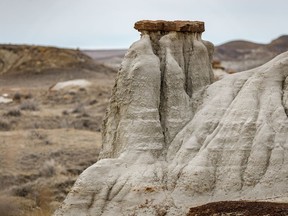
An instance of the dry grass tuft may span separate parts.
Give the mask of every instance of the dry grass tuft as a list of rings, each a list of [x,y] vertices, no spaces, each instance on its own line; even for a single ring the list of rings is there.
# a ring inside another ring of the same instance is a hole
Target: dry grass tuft
[[[29,139],[30,138],[31,140],[35,140],[35,141],[40,144],[44,144],[46,145],[51,144],[51,143],[48,138],[47,134],[46,134],[42,131],[36,130],[32,130],[30,133]]]
[[[0,131],[7,131],[11,129],[11,124],[8,120],[4,119],[0,119]]]
[[[10,116],[17,117],[21,116],[21,112],[19,108],[12,108],[9,110],[5,113],[4,112],[4,116]]]
[[[20,101],[22,96],[19,92],[16,92],[13,96],[13,101]]]
[[[30,212],[29,211],[29,216],[48,216],[52,215],[53,211],[51,208],[50,203],[51,203],[53,199],[53,195],[52,191],[48,188],[40,188],[37,192],[35,199],[36,206],[37,206],[34,211]],[[24,216],[28,216],[28,213],[27,215]]]
[[[50,160],[45,161],[40,171],[41,176],[47,177],[51,177],[55,175],[56,175],[56,163],[54,159],[50,159]]]
[[[66,173],[66,169],[61,165],[57,163],[54,159],[49,159],[51,160],[46,160],[43,164],[43,165],[40,171],[40,175],[44,177],[50,177],[54,176],[58,174],[61,174]]]
[[[83,104],[77,104],[77,105],[72,111],[72,113],[85,113],[85,111],[86,113],[85,108]]]
[[[13,96],[13,101],[20,102],[22,98],[23,99],[29,99],[33,98],[32,94],[31,93],[23,94],[22,94],[18,92],[16,92]]]
[[[24,101],[20,104],[20,107],[19,105],[20,110],[34,111],[38,111],[39,110],[39,106],[37,102],[35,100],[29,99]]]

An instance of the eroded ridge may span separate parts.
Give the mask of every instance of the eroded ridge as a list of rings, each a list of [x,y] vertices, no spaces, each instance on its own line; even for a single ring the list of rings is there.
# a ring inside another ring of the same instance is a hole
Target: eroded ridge
[[[180,21],[178,20],[174,21],[154,20],[142,20],[135,23],[134,28],[141,32],[144,31],[159,31],[168,32],[172,31],[181,32],[200,33],[204,32],[205,30],[204,22],[198,21]]]

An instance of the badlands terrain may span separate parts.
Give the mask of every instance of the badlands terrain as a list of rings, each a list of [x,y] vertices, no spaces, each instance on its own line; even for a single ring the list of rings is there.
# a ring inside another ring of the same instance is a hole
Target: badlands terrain
[[[127,50],[82,51],[50,47],[15,45],[0,45],[0,149],[0,215],[6,216],[11,215],[51,215],[61,204],[77,178],[82,171],[96,162],[101,148],[101,131],[103,118],[107,107],[118,68]],[[266,62],[282,52],[287,51],[287,36],[283,36],[267,44],[259,44],[243,41],[235,41],[216,47],[214,59],[220,61],[223,72],[234,72],[260,65]],[[210,209],[213,213],[226,212],[241,214],[251,208],[251,214],[246,215],[261,215],[254,207],[261,209],[266,208],[269,214],[278,207],[265,205],[258,203],[251,207],[249,203],[219,203],[204,207],[191,208],[188,215],[212,215],[206,209]],[[174,137],[176,132],[167,131],[165,138],[167,143]],[[284,204],[278,208],[282,215],[286,215],[288,207]],[[104,158],[112,152],[109,146],[100,156]],[[153,192],[154,188],[147,187],[145,193]],[[164,215],[165,211],[160,209],[158,215]],[[167,120],[166,124],[178,128]],[[116,151],[112,150],[114,158],[120,148]],[[103,130],[110,132],[106,125]],[[151,203],[144,204],[143,210]],[[165,116],[170,114],[167,108]],[[235,206],[232,211],[228,206]],[[130,181],[123,177],[123,181]]]

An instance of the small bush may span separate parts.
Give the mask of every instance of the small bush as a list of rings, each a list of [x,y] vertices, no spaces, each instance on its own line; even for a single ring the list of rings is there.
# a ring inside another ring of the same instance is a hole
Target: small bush
[[[10,122],[4,119],[0,119],[0,131],[7,131],[11,129],[11,125]]]
[[[20,110],[36,111],[40,109],[39,108],[38,103],[37,103],[33,100],[24,100],[26,101],[22,102],[19,108],[20,108]]]
[[[23,94],[22,94],[18,92],[16,92],[13,96],[13,101],[22,101],[20,100],[24,98],[25,99],[29,99],[33,98],[33,95],[31,93]]]
[[[69,115],[69,112],[67,110],[63,110],[62,113],[62,115]]]
[[[54,176],[58,174],[61,174],[66,173],[66,169],[61,165],[56,163],[54,159],[49,159],[51,160],[46,160],[43,165],[40,171],[40,175],[44,177],[50,177]]]
[[[33,189],[31,185],[27,184],[29,185],[20,186],[15,188],[13,188],[12,193],[13,191],[13,195],[20,197],[26,197],[33,193]]]
[[[33,98],[33,95],[30,93],[29,93],[25,95],[24,96],[25,99],[29,99]]]
[[[21,116],[21,112],[19,108],[13,108],[9,110],[3,115],[8,116],[12,116],[17,117]]]
[[[20,101],[22,96],[19,92],[16,92],[13,96],[13,101]]]
[[[36,130],[33,130],[30,132],[30,136],[31,140],[35,140],[38,142],[36,143],[48,145],[52,143],[48,140],[48,138],[47,134],[44,133],[40,131]]]
[[[72,111],[72,113],[85,113],[85,109],[83,105],[84,104],[78,104]]]
[[[40,173],[42,176],[49,177],[54,176],[56,173],[56,163],[54,159],[50,159],[50,160],[45,161],[41,169]]]
[[[30,138],[32,139],[36,139],[43,140],[47,139],[47,135],[44,133],[38,130],[32,130],[30,133]]]
[[[99,102],[95,99],[93,101],[92,99],[89,103],[89,105],[93,105]]]

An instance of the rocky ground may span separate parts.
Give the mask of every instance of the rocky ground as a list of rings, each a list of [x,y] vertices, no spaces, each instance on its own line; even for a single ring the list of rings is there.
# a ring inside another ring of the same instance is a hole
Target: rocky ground
[[[191,208],[187,216],[212,216],[210,215],[217,216],[253,216],[281,216],[288,215],[288,203],[281,203],[259,202],[236,201],[228,201],[226,202],[220,202],[210,203],[202,206]]]

